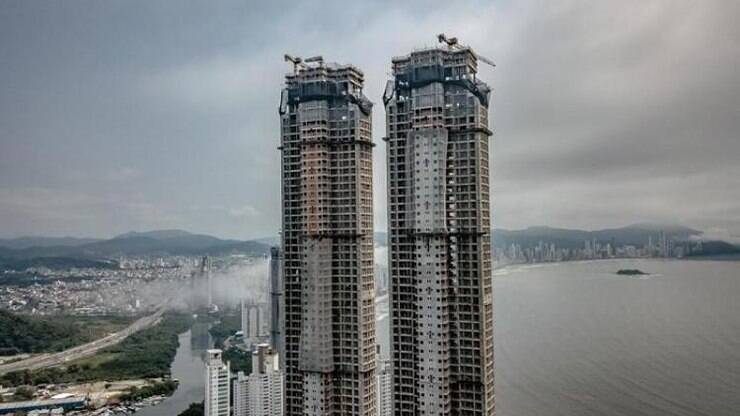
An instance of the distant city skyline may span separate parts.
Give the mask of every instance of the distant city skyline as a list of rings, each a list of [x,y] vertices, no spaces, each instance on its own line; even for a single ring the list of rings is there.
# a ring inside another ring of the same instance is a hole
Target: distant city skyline
[[[388,58],[434,42],[436,33],[447,32],[498,63],[495,69],[481,68],[494,91],[491,161],[493,192],[492,222],[495,227],[517,229],[540,224],[558,227],[596,229],[647,221],[678,223],[723,235],[740,235],[740,145],[736,110],[740,105],[740,55],[737,51],[740,29],[732,19],[740,13],[739,3],[666,1],[648,2],[473,2],[461,4],[419,2],[346,4],[337,2],[259,5],[237,2],[202,3],[188,2],[105,3],[5,1],[0,6],[0,212],[0,238],[28,235],[108,237],[132,230],[174,228],[245,240],[273,235],[280,225],[279,158],[275,149],[279,96],[275,93],[290,68],[282,59],[283,53],[311,53],[358,65],[366,72],[366,94],[374,103],[374,187],[386,189],[384,112],[380,101],[389,69]],[[375,230],[387,230],[385,192],[375,193]],[[388,27],[404,27],[403,36]]]

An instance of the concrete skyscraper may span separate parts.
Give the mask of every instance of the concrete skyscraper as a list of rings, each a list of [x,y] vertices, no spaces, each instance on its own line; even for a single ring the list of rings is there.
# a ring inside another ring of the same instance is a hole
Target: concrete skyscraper
[[[380,358],[379,356],[376,370],[377,400],[378,416],[392,416],[393,414],[392,398],[393,386],[393,381],[391,369],[390,360],[386,358]]]
[[[279,356],[266,344],[259,344],[252,354],[252,373],[246,377],[242,371],[238,373],[234,388],[234,416],[283,416],[283,375],[279,368]]]
[[[212,349],[207,351],[205,378],[205,388],[204,411],[204,416],[230,416],[230,370],[229,363],[224,363],[222,357],[222,351],[218,349]]]
[[[386,108],[387,140],[391,341],[395,416],[494,415],[494,404],[493,309],[491,258],[489,183],[489,139],[491,132],[488,127],[489,87],[477,77],[478,61],[488,61],[450,39],[449,47],[420,50],[392,60],[393,80],[388,82],[383,99]]]
[[[263,308],[264,304],[259,302],[249,301],[243,298],[240,303],[241,313],[241,328],[244,337],[248,344],[261,342],[262,335],[263,313]]]
[[[270,288],[270,342],[273,349],[278,353],[280,357],[284,357],[283,338],[284,330],[282,322],[284,305],[283,304],[283,286],[281,268],[281,252],[279,247],[272,247],[269,270]]]
[[[201,258],[198,266],[196,274],[196,278],[200,280],[198,287],[205,286],[206,298],[205,302],[208,308],[211,309],[213,308],[213,282],[212,269],[211,271],[212,266],[211,257],[205,256]]]
[[[355,415],[370,416],[376,414],[375,370],[375,319],[373,261],[373,223],[371,103],[362,93],[364,74],[354,66],[324,63],[321,57],[301,59],[285,56],[294,64],[294,71],[286,76],[280,103],[282,175],[282,229],[285,341],[285,415]]]

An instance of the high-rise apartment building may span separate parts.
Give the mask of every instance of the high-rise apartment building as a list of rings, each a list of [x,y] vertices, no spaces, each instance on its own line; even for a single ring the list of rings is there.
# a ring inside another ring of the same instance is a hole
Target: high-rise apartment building
[[[371,103],[362,93],[364,74],[354,66],[324,63],[321,57],[309,58],[304,62],[286,55],[294,64],[294,72],[286,76],[280,104],[282,173],[282,236],[284,293],[285,415],[375,415],[375,331],[373,257],[373,224]]]
[[[244,337],[248,344],[260,342],[262,335],[263,307],[263,303],[242,299],[240,303],[241,313],[241,328]]]
[[[392,416],[393,414],[392,398],[393,390],[393,386],[392,367],[389,359],[379,357],[376,371],[377,373],[376,377],[377,401],[378,416]]]
[[[283,375],[279,368],[278,355],[272,350],[268,344],[259,344],[252,355],[252,372],[248,377],[242,372],[238,372],[234,387],[234,416],[283,416]]]
[[[489,139],[491,132],[488,127],[489,87],[477,77],[478,56],[468,47],[458,47],[424,49],[392,60],[393,80],[388,82],[383,99],[386,107],[387,135],[390,289],[391,336],[394,396],[394,412],[396,416],[494,415],[493,298],[492,294],[489,183]]]
[[[224,363],[222,357],[222,351],[218,349],[209,349],[207,353],[205,377],[205,388],[204,411],[204,416],[230,416],[230,368],[228,362]]]

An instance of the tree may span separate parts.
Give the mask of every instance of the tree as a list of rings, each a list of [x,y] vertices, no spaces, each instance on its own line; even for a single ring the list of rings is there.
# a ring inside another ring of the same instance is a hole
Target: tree
[[[14,399],[17,400],[29,400],[33,399],[35,393],[33,389],[29,387],[22,386],[17,388],[14,393]]]
[[[200,403],[191,403],[189,407],[185,411],[181,412],[178,416],[203,416],[204,414],[204,403],[202,402]]]

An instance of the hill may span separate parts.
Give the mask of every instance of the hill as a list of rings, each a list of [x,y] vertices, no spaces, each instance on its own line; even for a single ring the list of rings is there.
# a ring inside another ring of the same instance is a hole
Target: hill
[[[20,259],[4,258],[0,257],[0,270],[24,270],[33,267],[44,267],[55,270],[60,270],[72,268],[86,268],[109,269],[117,269],[119,265],[117,261],[109,260],[96,260],[79,258],[59,257],[38,257],[26,259]]]
[[[36,237],[27,236],[11,239],[0,239],[0,247],[12,249],[23,249],[33,247],[51,247],[58,246],[67,247],[78,246],[95,242],[100,241],[99,239],[87,238],[63,237]]]
[[[0,247],[0,257],[13,260],[24,259],[60,257],[88,259],[108,258],[121,256],[142,255],[219,255],[232,254],[263,255],[269,253],[269,245],[254,241],[225,240],[202,234],[195,234],[180,230],[162,230],[147,232],[132,232],[120,235],[108,240],[99,240],[79,245],[34,246],[16,249],[4,247]]]
[[[114,239],[122,239],[136,237],[144,237],[156,239],[160,240],[193,236],[196,235],[183,230],[171,229],[166,230],[156,230],[143,232],[131,231],[114,237]],[[210,237],[215,239],[215,237]]]
[[[281,242],[281,239],[279,235],[276,236],[259,238],[258,239],[250,240],[252,241],[264,244],[271,246],[280,246]]]
[[[692,257],[701,257],[724,256],[729,256],[736,255],[740,254],[740,246],[735,245],[722,241],[706,241],[702,243],[702,248],[701,252],[691,254]]]

